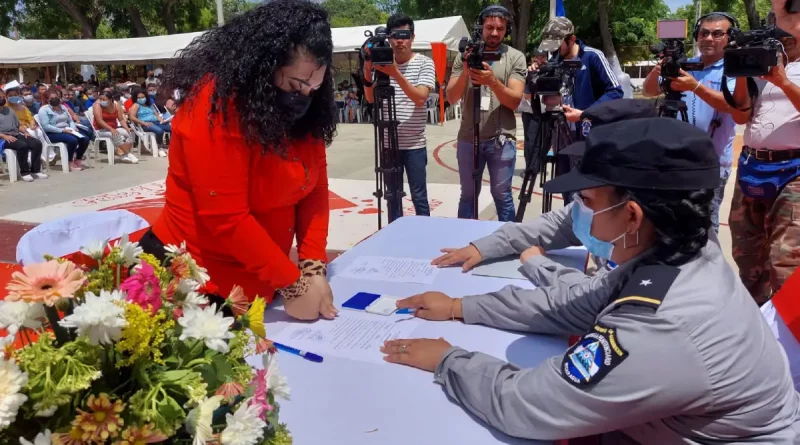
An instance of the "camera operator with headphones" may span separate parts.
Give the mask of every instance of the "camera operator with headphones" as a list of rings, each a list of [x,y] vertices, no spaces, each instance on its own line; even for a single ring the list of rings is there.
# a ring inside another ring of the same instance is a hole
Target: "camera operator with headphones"
[[[716,189],[712,207],[712,221],[715,231],[719,231],[719,212],[724,196],[725,187],[732,171],[733,143],[735,136],[735,125],[745,123],[749,117],[747,113],[736,110],[725,101],[721,89],[724,66],[724,48],[728,44],[731,30],[740,28],[737,19],[726,13],[714,12],[703,16],[696,22],[693,36],[699,47],[700,57],[688,59],[688,62],[702,62],[704,67],[702,71],[680,71],[680,76],[672,80],[671,85],[673,90],[684,93],[684,101],[687,105],[689,123],[709,133],[720,156],[720,186]],[[643,86],[644,97],[653,97],[661,94],[660,85],[661,63],[647,76]],[[733,90],[734,80],[729,78],[728,85]]]
[[[511,186],[516,158],[516,118],[514,112],[522,100],[527,67],[524,53],[501,43],[511,28],[511,16],[507,9],[497,4],[484,8],[479,17],[486,52],[501,52],[500,59],[494,62],[483,62],[483,70],[464,67],[464,59],[458,57],[453,64],[452,75],[447,87],[447,100],[454,104],[463,98],[463,116],[458,136],[457,152],[461,189],[458,218],[477,218],[479,210],[474,208],[474,196],[480,193],[473,178],[473,128],[475,119],[479,119],[480,127],[479,170],[482,176],[484,166],[488,166],[490,178],[490,187],[500,221],[513,221],[515,216],[514,202]],[[470,86],[481,86],[480,116],[473,116],[473,102]]]
[[[752,116],[744,132],[744,144],[739,163],[730,217],[730,224],[732,235],[733,257],[739,269],[740,277],[759,306],[766,303],[800,265],[800,46],[797,39],[784,31],[778,31],[778,37],[783,49],[777,65],[771,68],[769,74],[755,81],[758,93],[754,101],[748,90],[748,77],[737,77],[733,100],[737,107]],[[774,24],[776,16],[771,12],[768,21]]]

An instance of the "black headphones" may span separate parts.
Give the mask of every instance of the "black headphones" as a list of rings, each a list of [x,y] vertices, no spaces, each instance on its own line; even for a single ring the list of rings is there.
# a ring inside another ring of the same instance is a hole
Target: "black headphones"
[[[504,7],[500,5],[492,5],[483,9],[480,14],[478,23],[482,26],[486,17],[490,14],[493,16],[500,16],[504,18],[507,23],[506,36],[510,36],[512,29],[512,17],[509,11]]]
[[[698,36],[702,22],[706,20],[709,16],[715,15],[725,17],[731,24],[732,28],[728,31],[728,35],[730,35],[731,31],[740,29],[740,24],[738,20],[730,14],[723,12],[711,12],[713,13],[706,14],[700,17],[695,24],[693,35],[695,41],[698,41]]]

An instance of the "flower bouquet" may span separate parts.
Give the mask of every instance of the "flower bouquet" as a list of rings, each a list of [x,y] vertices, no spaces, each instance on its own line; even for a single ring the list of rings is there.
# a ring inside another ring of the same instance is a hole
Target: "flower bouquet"
[[[257,297],[251,304],[240,287],[235,287],[227,298],[218,295],[205,270],[186,252],[185,246],[168,246],[163,263],[124,237],[117,243],[102,242],[62,259],[46,258],[46,262],[28,265],[13,275],[5,300],[0,302],[0,326],[9,334],[0,340],[0,444],[70,445],[93,444],[141,445],[149,443],[247,445],[282,445],[292,443],[286,427],[278,422],[277,398],[287,399],[290,392],[278,369],[272,344],[266,339],[263,318],[266,301]],[[263,369],[253,370],[244,359],[252,354],[262,354]]]

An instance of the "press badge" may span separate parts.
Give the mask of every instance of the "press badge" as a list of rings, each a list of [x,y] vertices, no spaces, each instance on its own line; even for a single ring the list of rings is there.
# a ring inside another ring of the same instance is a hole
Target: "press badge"
[[[483,90],[483,94],[481,97],[480,110],[483,111],[489,111],[490,108],[491,98],[490,94],[486,88],[484,86]]]

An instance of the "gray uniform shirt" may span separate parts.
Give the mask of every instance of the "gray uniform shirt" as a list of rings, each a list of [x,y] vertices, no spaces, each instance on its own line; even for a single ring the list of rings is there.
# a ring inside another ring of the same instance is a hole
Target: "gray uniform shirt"
[[[539,256],[524,265],[539,286],[535,291],[509,287],[488,295],[467,296],[463,300],[464,321],[506,329],[557,335],[583,335],[582,339],[562,356],[553,357],[534,369],[522,369],[490,356],[453,347],[446,353],[435,372],[436,381],[443,385],[450,396],[487,423],[512,436],[548,440],[607,433],[614,443],[666,444],[737,443],[780,444],[800,443],[800,396],[794,390],[786,357],[745,288],[726,262],[714,235],[700,255],[680,268],[640,265],[643,255],[612,270],[605,268],[592,278]],[[551,250],[575,244],[568,207],[524,224],[507,224],[491,236],[474,242],[486,259],[519,252],[534,244]],[[582,362],[586,355],[604,360]]]

